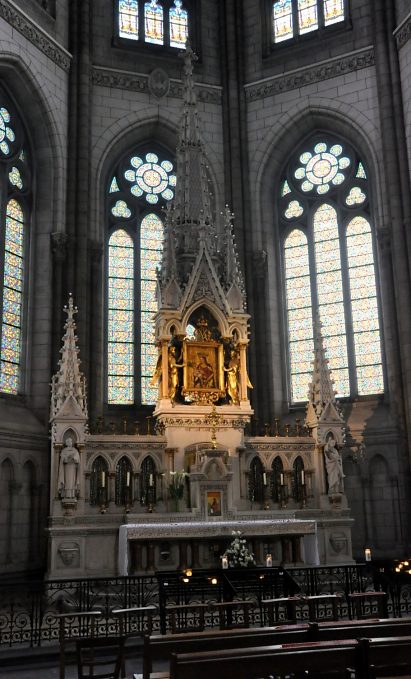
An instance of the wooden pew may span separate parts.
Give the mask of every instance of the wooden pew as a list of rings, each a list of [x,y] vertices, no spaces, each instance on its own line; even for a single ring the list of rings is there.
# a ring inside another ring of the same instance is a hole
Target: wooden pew
[[[310,640],[326,641],[328,640],[367,637],[390,637],[411,636],[411,618],[402,618],[388,619],[377,619],[346,621],[324,622],[311,623],[308,632]]]
[[[255,679],[272,675],[292,673],[297,677],[307,677],[307,670],[317,676],[323,675],[326,679],[349,676],[349,668],[358,668],[362,662],[362,658],[358,641],[353,639],[342,641],[332,641],[277,645],[183,654],[173,654],[171,659],[170,674],[170,679],[225,679],[233,677],[237,679]]]
[[[170,660],[172,653],[188,653],[211,650],[220,650],[261,645],[261,646],[279,643],[303,641],[307,639],[308,624],[297,625],[241,629],[221,630],[207,630],[201,633],[188,633],[176,635],[157,635],[144,637],[143,664],[143,679],[149,679],[154,662],[164,660]]]
[[[376,679],[380,677],[403,676],[411,674],[411,636],[406,637],[373,638],[365,639],[361,639],[360,643],[364,656],[364,663],[368,669],[367,679]]]

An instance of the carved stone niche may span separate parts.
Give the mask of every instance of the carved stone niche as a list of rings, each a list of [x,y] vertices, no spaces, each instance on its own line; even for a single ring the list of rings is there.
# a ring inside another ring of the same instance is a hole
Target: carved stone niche
[[[79,567],[80,563],[80,548],[77,542],[63,542],[59,544],[57,551],[59,555],[61,562],[60,567],[66,567],[75,568]]]

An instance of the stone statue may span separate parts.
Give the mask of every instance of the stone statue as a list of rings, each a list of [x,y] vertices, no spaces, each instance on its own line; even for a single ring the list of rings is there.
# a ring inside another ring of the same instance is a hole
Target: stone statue
[[[78,450],[73,445],[73,439],[68,437],[62,450],[60,456],[58,483],[58,489],[62,499],[72,499],[76,497],[79,489],[79,470],[80,458]]]
[[[176,348],[172,345],[169,350],[168,363],[168,369],[169,397],[173,402],[176,397],[179,384],[179,380],[178,369],[183,367],[186,365],[184,363],[178,364],[176,357]]]
[[[237,352],[233,349],[230,352],[230,359],[226,368],[224,365],[223,369],[226,374],[226,391],[228,396],[231,403],[235,404],[239,404],[239,393],[240,371],[239,360]]]
[[[331,495],[344,492],[344,487],[343,480],[345,476],[343,472],[342,461],[333,433],[329,433],[324,449],[324,452],[329,489],[328,493]]]

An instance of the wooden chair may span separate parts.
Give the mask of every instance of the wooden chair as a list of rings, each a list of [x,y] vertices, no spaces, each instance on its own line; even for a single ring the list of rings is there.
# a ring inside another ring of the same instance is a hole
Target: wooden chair
[[[125,636],[121,637],[80,639],[76,641],[76,648],[78,675],[78,679],[120,679],[124,662],[124,652]]]

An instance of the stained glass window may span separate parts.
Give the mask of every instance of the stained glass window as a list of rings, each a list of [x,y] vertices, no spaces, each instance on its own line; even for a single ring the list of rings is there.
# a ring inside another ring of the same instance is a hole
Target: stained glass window
[[[317,29],[318,27],[317,0],[298,0],[298,13],[299,33],[303,34]]]
[[[289,40],[296,36],[306,34],[317,30],[321,28],[330,26],[345,20],[345,0],[279,0],[273,3],[272,8],[273,42],[278,43]]]
[[[305,401],[312,370],[313,350],[313,318],[318,309],[322,325],[322,333],[337,396],[377,394],[384,390],[378,304],[371,224],[365,213],[369,208],[366,172],[353,149],[335,139],[315,139],[295,154],[287,169],[288,179],[282,181],[280,189],[280,210],[284,231],[284,258],[285,296],[288,329],[290,396],[292,402]],[[298,219],[298,228],[290,229],[290,219]],[[326,198],[317,189],[325,186]],[[339,174],[342,180],[335,182]]]
[[[187,10],[183,9],[181,0],[175,0],[174,5],[170,8],[169,13],[170,37],[170,47],[184,48],[188,37],[188,15]]]
[[[119,0],[119,36],[124,38],[137,40],[139,36],[139,9],[137,0]]]
[[[381,393],[384,389],[382,366],[381,345],[378,315],[378,308],[372,238],[370,223],[362,216],[353,217],[347,228],[346,234],[351,306],[357,373],[357,388],[360,395],[370,393]]]
[[[161,4],[155,0],[151,0],[150,2],[146,2],[144,6],[145,18],[145,41],[150,43],[159,44],[163,44],[164,35],[163,22],[163,8]]]
[[[152,212],[142,220],[140,236],[141,258],[141,391],[143,404],[151,404],[156,402],[158,394],[158,388],[149,385],[154,372],[158,355],[158,351],[155,345],[153,318],[154,314],[157,310],[156,289],[157,276],[156,269],[160,265],[161,259],[163,236],[163,224],[160,218]]]
[[[108,259],[109,263],[108,270],[108,403],[119,404],[132,404],[134,400],[134,246],[131,237],[123,230],[119,229],[112,234],[109,243]]]
[[[24,221],[22,208],[16,200],[12,199],[7,205],[6,216],[4,261],[3,288],[3,306],[1,336],[0,375],[0,391],[13,394],[18,394],[21,353],[21,343],[24,261]]]
[[[300,230],[294,229],[286,239],[284,249],[286,288],[286,301],[288,321],[291,382],[291,397],[293,402],[305,401],[307,398],[308,386],[312,369],[313,349],[312,303],[308,246],[306,235]]]
[[[176,178],[173,162],[161,153],[151,150],[144,153],[129,153],[116,167],[107,186],[108,204],[108,218],[111,234],[108,245],[107,362],[108,400],[109,404],[128,405],[136,403],[150,406],[158,400],[158,388],[150,384],[154,373],[158,354],[154,334],[154,316],[157,310],[156,288],[157,282],[157,269],[161,263],[163,239],[163,224],[160,214],[166,203],[174,197]]]
[[[324,10],[324,22],[325,26],[331,25],[344,20],[344,0],[324,0],[323,4]]]
[[[274,34],[274,41],[278,43],[288,39],[293,36],[293,21],[292,4],[291,0],[280,0],[274,3],[273,10]]]

